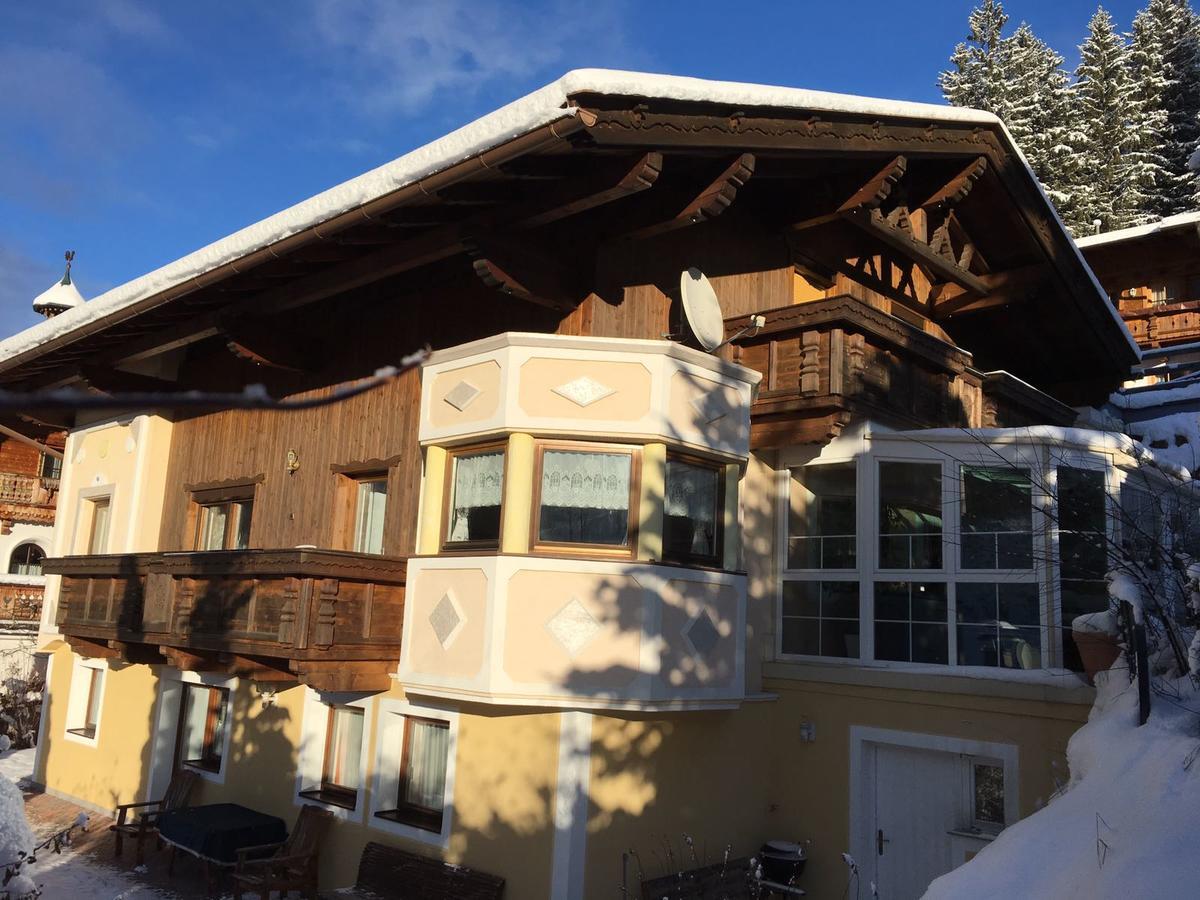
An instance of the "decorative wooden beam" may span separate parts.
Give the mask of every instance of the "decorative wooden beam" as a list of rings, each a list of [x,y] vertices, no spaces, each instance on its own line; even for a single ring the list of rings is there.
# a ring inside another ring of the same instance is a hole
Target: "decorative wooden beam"
[[[236,356],[262,366],[293,372],[312,371],[317,367],[313,364],[321,358],[314,347],[302,337],[290,332],[281,330],[278,326],[248,318],[230,318],[221,319],[220,328],[227,339],[227,349]]]
[[[347,691],[386,691],[392,684],[391,673],[395,668],[395,663],[388,661],[340,661],[335,663],[306,660],[291,660],[288,664],[299,680],[318,691],[336,692]]]
[[[612,187],[594,191],[540,213],[523,216],[518,223],[527,228],[542,226],[648,189],[654,185],[662,171],[663,159],[661,152],[651,151],[640,157]]]
[[[170,665],[182,671],[222,671],[225,667],[220,661],[215,654],[193,652],[180,648],[160,645],[159,649]]]
[[[126,393],[168,393],[180,391],[180,387],[178,383],[145,375],[94,366],[83,365],[78,368],[78,379],[90,390],[103,394]]]
[[[656,236],[710,220],[720,215],[733,204],[739,190],[753,175],[755,164],[754,154],[743,153],[729,163],[723,171],[671,218],[623,233],[620,237],[625,240],[638,240]]]
[[[970,192],[974,185],[987,169],[987,157],[979,156],[962,169],[957,175],[919,205],[926,210],[933,210],[952,207],[962,202]]]
[[[571,309],[586,293],[574,284],[577,280],[574,274],[550,255],[531,246],[524,239],[519,243],[493,235],[482,235],[471,238],[467,243],[467,251],[472,258],[474,272],[485,286],[525,301],[556,310]]]
[[[845,219],[925,270],[937,276],[937,280],[949,281],[982,296],[989,292],[986,285],[979,277],[964,269],[956,262],[936,253],[929,245],[918,242],[907,232],[888,223],[878,210],[853,210],[842,214]]]
[[[110,647],[108,641],[97,641],[65,633],[64,638],[73,651],[84,658],[90,658],[120,660],[121,656],[120,650]]]
[[[273,660],[264,658],[233,655],[226,664],[226,670],[229,674],[259,682],[277,684],[294,683],[298,680],[296,675],[287,668],[287,663],[285,659]]]
[[[907,169],[907,159],[902,155],[898,155],[881,168],[877,173],[862,185],[833,211],[811,217],[792,223],[789,227],[791,231],[801,231],[825,225],[837,221],[849,212],[876,210],[890,195],[894,187],[904,175]]]
[[[931,316],[936,319],[994,308],[1009,303],[1020,302],[1038,293],[1051,278],[1045,266],[1030,265],[979,276],[979,280],[985,285],[988,303],[984,303],[978,295],[956,284],[944,284],[936,286],[931,296]]]

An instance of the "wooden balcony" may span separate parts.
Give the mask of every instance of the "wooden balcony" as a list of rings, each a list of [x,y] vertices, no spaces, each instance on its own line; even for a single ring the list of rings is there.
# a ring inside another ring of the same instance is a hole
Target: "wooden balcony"
[[[48,559],[45,570],[62,576],[56,621],[67,640],[81,655],[117,658],[132,663],[170,663],[184,670],[220,671],[263,682],[303,682],[319,690],[385,690],[399,660],[405,592],[406,560],[329,550],[289,549],[82,556]]]
[[[0,473],[0,526],[9,525],[16,522],[39,525],[52,525],[54,520],[56,497],[59,485],[58,479],[11,473]]]
[[[44,584],[6,583],[0,579],[0,626],[18,623],[25,625],[35,625],[40,619],[44,593]]]

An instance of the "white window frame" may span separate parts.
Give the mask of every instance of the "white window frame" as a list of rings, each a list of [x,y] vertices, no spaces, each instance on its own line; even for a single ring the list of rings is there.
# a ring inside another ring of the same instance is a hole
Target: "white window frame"
[[[64,730],[64,739],[94,748],[98,746],[103,719],[103,708],[108,679],[111,671],[106,660],[77,657],[74,658],[71,684],[68,696],[67,715]],[[93,671],[101,671],[95,733],[90,737],[84,734],[75,733],[71,730],[83,727],[86,717]]]
[[[175,768],[178,751],[177,741],[183,705],[183,688],[186,684],[228,689],[228,723],[223,740],[220,770],[216,772],[193,766],[187,766],[188,771],[195,772],[200,778],[215,784],[224,784],[229,765],[234,723],[235,704],[240,684],[238,677],[204,672],[181,671],[164,667],[160,675],[156,733],[152,756],[151,777],[148,781],[148,798],[161,797],[165,792]]]
[[[454,818],[456,764],[458,745],[459,713],[444,707],[414,703],[410,701],[385,698],[377,701],[375,762],[369,813],[369,827],[431,846],[444,848],[448,846]],[[406,720],[408,716],[439,720],[449,723],[449,744],[444,789],[442,827],[437,833],[406,824],[378,817],[375,813],[393,808],[399,792],[399,780]]]
[[[321,693],[305,685],[305,697],[294,800],[296,806],[314,805],[330,811],[336,818],[360,823],[364,821],[367,808],[366,797],[373,776],[369,772],[370,748],[376,704],[373,696],[359,693]],[[301,796],[301,791],[309,790],[320,783],[323,773],[331,706],[354,707],[363,711],[363,724],[360,760],[361,783],[356,793],[355,807],[351,808],[323,802],[314,798]]]
[[[74,534],[71,543],[75,554],[91,555],[90,541],[92,537],[95,515],[95,504],[99,501],[108,500],[108,517],[107,532],[103,550],[104,554],[118,552],[113,550],[114,528],[116,510],[116,484],[110,483],[83,489],[79,493]]]

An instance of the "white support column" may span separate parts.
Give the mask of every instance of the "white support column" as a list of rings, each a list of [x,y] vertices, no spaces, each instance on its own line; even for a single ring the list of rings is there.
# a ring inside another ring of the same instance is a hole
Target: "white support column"
[[[568,711],[561,714],[558,768],[555,804],[555,830],[551,890],[551,900],[581,900],[584,896],[584,872],[586,857],[587,820],[590,770],[590,752],[592,728],[592,714],[580,711]]]

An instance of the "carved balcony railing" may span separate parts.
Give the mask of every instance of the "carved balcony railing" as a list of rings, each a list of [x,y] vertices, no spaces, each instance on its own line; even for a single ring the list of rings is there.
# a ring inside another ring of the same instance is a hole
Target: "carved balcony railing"
[[[0,473],[0,524],[22,523],[52,525],[54,521],[55,505],[59,483],[57,479],[11,473]]]
[[[289,549],[81,556],[48,559],[45,570],[62,576],[56,622],[70,643],[84,655],[118,657],[130,662],[170,663],[182,669],[222,671],[263,682],[301,681],[321,690],[377,690],[386,688],[399,659],[405,594],[406,560],[329,550]]]
[[[0,579],[0,627],[17,623],[24,625],[35,625],[40,619],[44,593],[44,584],[6,583]]]

